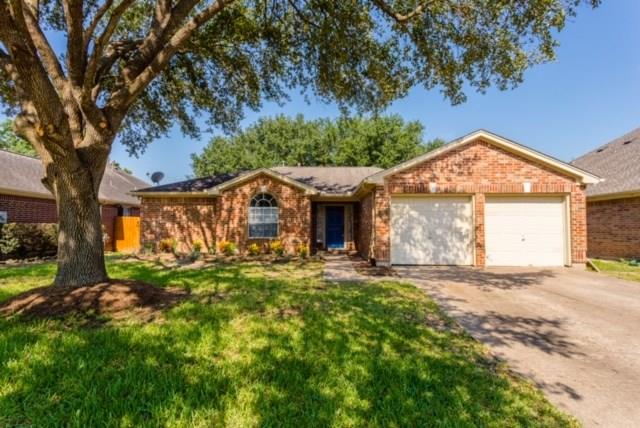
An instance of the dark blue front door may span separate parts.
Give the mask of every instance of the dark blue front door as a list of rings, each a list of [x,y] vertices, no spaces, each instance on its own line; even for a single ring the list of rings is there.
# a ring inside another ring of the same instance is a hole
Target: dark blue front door
[[[326,206],[326,244],[328,249],[339,249],[344,248],[344,207],[340,206]]]

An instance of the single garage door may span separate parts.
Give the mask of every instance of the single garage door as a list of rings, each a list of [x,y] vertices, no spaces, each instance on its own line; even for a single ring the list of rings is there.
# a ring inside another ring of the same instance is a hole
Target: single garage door
[[[473,265],[473,217],[470,197],[393,197],[391,201],[391,263],[407,265]]]
[[[486,264],[496,266],[561,266],[565,264],[566,235],[565,230],[565,210],[563,197],[535,197],[487,197],[485,207],[485,234]]]

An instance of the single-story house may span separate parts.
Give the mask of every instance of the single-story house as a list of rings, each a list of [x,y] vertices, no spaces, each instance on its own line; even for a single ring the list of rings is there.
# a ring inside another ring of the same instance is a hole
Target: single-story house
[[[602,182],[588,187],[586,191],[587,201],[588,256],[592,257],[609,258],[640,258],[640,127],[574,160],[573,165],[593,172],[603,178]]]
[[[519,265],[559,266],[586,262],[586,216],[585,187],[600,180],[591,173],[489,132],[480,129],[440,148],[386,170],[369,167],[286,167],[265,168],[201,178],[134,191],[141,199],[141,239],[143,243],[155,243],[164,238],[176,238],[182,249],[187,250],[195,240],[202,240],[208,248],[221,241],[234,241],[241,251],[254,242],[263,244],[274,239],[281,240],[290,253],[300,245],[309,246],[312,251],[323,249],[355,250],[362,256],[379,264],[436,265]]]
[[[10,223],[58,223],[56,204],[53,196],[41,181],[44,175],[43,166],[39,159],[6,151],[0,150],[0,212],[4,221]],[[122,171],[109,164],[106,169],[99,191],[102,221],[109,239],[105,244],[106,249],[112,249],[115,218],[119,216],[139,216],[140,208],[140,200],[129,193],[137,189],[148,187],[148,183]]]

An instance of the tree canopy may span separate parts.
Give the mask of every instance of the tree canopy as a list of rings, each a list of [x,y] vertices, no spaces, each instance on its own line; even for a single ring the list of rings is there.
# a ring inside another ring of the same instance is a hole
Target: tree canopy
[[[0,122],[0,150],[4,150],[33,157],[37,155],[36,151],[30,143],[16,135],[13,130],[13,121],[8,119]]]
[[[256,168],[282,165],[301,166],[375,166],[387,168],[425,152],[441,146],[444,142],[438,139],[427,142],[423,141],[423,125],[419,122],[406,122],[398,115],[369,118],[359,117],[341,117],[335,120],[326,119],[306,120],[301,114],[294,118],[283,116],[261,119],[249,127],[230,136],[215,136],[200,154],[192,154],[192,167],[194,175],[203,176]]]

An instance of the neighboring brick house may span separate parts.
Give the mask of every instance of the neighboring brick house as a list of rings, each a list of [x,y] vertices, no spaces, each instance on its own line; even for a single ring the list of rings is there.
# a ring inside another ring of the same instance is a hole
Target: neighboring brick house
[[[640,258],[640,127],[580,157],[572,162],[576,166],[590,170],[602,177],[603,181],[587,188],[587,209],[588,253],[590,257],[609,258]]]
[[[43,173],[42,163],[38,159],[6,151],[0,150],[0,212],[6,216],[6,221],[10,223],[57,223],[58,219],[55,199],[42,183]],[[139,216],[140,208],[140,200],[128,193],[132,191],[149,186],[149,184],[108,164],[101,184],[99,194],[101,205],[102,222],[110,239],[105,243],[106,249],[111,249],[114,233],[114,219],[118,216]]]
[[[208,248],[223,240],[234,241],[243,252],[252,241],[265,244],[274,239],[280,239],[290,253],[301,245],[309,246],[312,251],[328,249],[356,251],[364,257],[381,264],[470,265],[567,265],[586,262],[586,214],[585,187],[600,180],[592,174],[486,131],[477,131],[431,152],[386,170],[370,167],[277,167],[196,179],[134,191],[142,199],[141,238],[144,243],[155,243],[164,238],[176,238],[182,250],[188,250],[195,240],[202,240]]]

